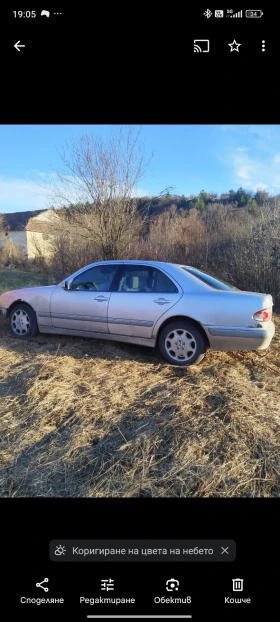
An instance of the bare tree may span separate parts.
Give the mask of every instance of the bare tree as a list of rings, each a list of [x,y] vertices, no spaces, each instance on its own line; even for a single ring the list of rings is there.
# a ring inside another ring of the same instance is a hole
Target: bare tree
[[[0,230],[1,232],[4,228],[4,214],[0,213]]]
[[[136,198],[138,184],[145,174],[152,156],[146,160],[144,153],[144,145],[140,141],[140,129],[129,126],[118,129],[107,139],[101,136],[85,135],[75,140],[67,141],[63,150],[59,153],[64,169],[55,172],[55,182],[49,181],[40,184],[49,189],[49,198],[53,206],[64,207],[61,213],[64,223],[64,230],[78,228],[80,236],[87,244],[90,240],[101,259],[118,259],[128,254],[129,250],[133,251],[133,245],[143,229],[145,218],[138,210],[138,202]],[[79,207],[72,208],[79,203]]]
[[[5,247],[6,240],[5,231],[5,219],[4,214],[0,213],[0,263],[1,267],[7,260],[7,253]]]

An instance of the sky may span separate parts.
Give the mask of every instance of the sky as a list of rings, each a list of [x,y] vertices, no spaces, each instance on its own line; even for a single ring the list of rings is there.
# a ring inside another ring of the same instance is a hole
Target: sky
[[[280,125],[142,125],[141,130],[141,141],[145,146],[145,154],[148,159],[153,152],[149,168],[136,191],[138,196],[157,196],[167,188],[171,188],[171,194],[186,195],[197,194],[202,190],[219,194],[242,187],[253,192],[258,188],[264,188],[272,195],[280,193]],[[100,134],[106,137],[121,126],[99,125],[0,125],[0,213],[42,209],[50,205],[46,191],[39,185],[43,179],[52,180],[55,172],[61,168],[61,161],[59,153],[66,141],[77,138],[84,134]]]

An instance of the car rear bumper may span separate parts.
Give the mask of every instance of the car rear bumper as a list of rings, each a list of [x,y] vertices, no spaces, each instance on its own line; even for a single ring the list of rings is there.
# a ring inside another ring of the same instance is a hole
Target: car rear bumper
[[[259,350],[266,349],[270,344],[275,332],[275,324],[271,321],[268,322],[266,327],[256,328],[229,327],[213,326],[205,327],[209,340],[210,348],[214,350]]]
[[[6,316],[7,314],[7,309],[3,308],[0,308],[0,317],[1,315]]]

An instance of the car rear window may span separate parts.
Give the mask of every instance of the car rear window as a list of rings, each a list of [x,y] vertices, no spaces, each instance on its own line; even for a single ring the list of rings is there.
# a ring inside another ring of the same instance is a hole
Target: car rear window
[[[183,269],[213,288],[219,290],[227,290],[240,291],[239,289],[234,286],[222,281],[221,281],[210,275],[202,272],[196,269],[183,266],[181,266],[182,268]]]

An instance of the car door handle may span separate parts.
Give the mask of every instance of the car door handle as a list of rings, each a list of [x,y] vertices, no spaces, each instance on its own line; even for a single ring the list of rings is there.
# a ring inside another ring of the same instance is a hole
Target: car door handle
[[[105,301],[109,301],[107,300],[109,299],[103,296],[98,296],[100,297],[95,297],[94,300],[101,302]]]
[[[172,302],[169,300],[164,299],[166,298],[159,298],[153,301],[154,302],[158,304],[162,305]]]

